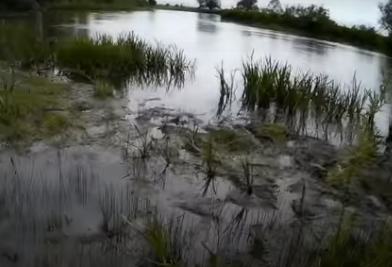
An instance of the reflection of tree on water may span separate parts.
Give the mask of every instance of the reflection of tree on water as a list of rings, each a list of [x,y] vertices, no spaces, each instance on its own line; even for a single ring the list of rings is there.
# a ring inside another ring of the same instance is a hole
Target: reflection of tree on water
[[[328,48],[333,46],[329,45],[313,39],[307,38],[302,38],[296,37],[292,39],[294,44],[294,47],[297,49],[309,52],[315,53],[321,55],[325,55],[326,52]]]
[[[214,14],[206,14],[200,13],[198,14],[198,18],[197,27],[198,31],[211,33],[215,33],[217,31],[217,27],[216,23],[218,16]]]

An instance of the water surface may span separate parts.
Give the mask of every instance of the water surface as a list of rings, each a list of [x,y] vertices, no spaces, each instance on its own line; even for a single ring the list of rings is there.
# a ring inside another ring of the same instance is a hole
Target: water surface
[[[133,31],[141,37],[151,42],[157,42],[167,45],[174,44],[183,50],[189,59],[196,59],[197,68],[194,80],[187,82],[182,90],[173,90],[168,93],[162,88],[151,87],[141,90],[131,85],[129,92],[130,106],[133,110],[138,108],[140,103],[147,99],[159,97],[160,100],[147,102],[142,108],[161,106],[198,114],[204,121],[208,121],[216,113],[216,106],[219,96],[219,87],[216,68],[222,64],[228,74],[240,68],[243,60],[253,54],[255,59],[269,57],[275,60],[291,64],[295,70],[304,72],[323,73],[343,84],[350,84],[355,74],[364,87],[377,89],[382,81],[382,72],[387,66],[387,58],[380,54],[363,50],[345,45],[285,34],[269,30],[255,28],[227,22],[221,22],[219,15],[160,10],[129,13],[92,13],[84,17],[77,17],[73,24],[67,24],[66,29],[71,30],[73,34],[85,34],[93,37],[99,34],[107,34],[115,37],[125,32]],[[379,119],[382,130],[386,131],[387,117]],[[240,93],[241,83],[237,85]]]

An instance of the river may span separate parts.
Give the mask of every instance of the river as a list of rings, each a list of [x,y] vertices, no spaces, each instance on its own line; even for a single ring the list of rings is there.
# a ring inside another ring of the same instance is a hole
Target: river
[[[351,46],[317,40],[226,22],[220,22],[220,15],[161,10],[126,13],[91,13],[86,17],[76,19],[71,23],[62,26],[73,34],[84,34],[92,37],[98,34],[107,34],[115,37],[122,33],[133,31],[142,38],[152,42],[157,42],[167,45],[174,44],[179,48],[183,49],[187,57],[196,60],[197,69],[195,75],[195,79],[186,83],[183,90],[174,90],[168,93],[164,89],[158,90],[154,87],[137,90],[133,87],[129,92],[130,105],[131,109],[137,107],[139,103],[149,98],[160,98],[159,102],[154,100],[153,105],[199,114],[204,121],[208,121],[216,113],[216,105],[219,95],[219,82],[216,76],[216,68],[222,64],[228,73],[241,67],[242,61],[252,54],[256,59],[270,57],[283,63],[287,62],[292,65],[295,70],[304,72],[323,73],[343,84],[350,84],[355,74],[356,79],[362,83],[363,87],[377,89],[382,81],[382,73],[387,67],[388,62],[386,57],[380,54],[359,49]],[[388,121],[386,116],[378,117],[378,124],[382,132],[386,133]]]

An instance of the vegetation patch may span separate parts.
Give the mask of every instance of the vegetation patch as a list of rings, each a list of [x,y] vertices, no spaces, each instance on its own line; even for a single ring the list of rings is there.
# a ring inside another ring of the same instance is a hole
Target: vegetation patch
[[[0,87],[0,138],[9,141],[16,141],[20,139],[32,140],[57,134],[70,125],[69,114],[65,112],[66,106],[64,99],[66,92],[66,86],[62,84],[53,83],[41,78],[24,76],[24,74],[11,74],[3,72],[3,82]],[[53,112],[64,112],[60,115]],[[12,80],[17,79],[17,82]]]
[[[244,132],[238,130],[226,128],[221,128],[219,129],[210,131],[209,134],[210,141],[211,141],[217,145],[219,149],[233,153],[238,152],[249,151],[253,150],[255,145],[254,141],[250,135]]]
[[[113,86],[104,80],[98,80],[95,82],[94,89],[94,93],[95,97],[102,99],[105,99],[109,97],[113,97],[114,90]]]
[[[267,123],[266,124],[262,124],[256,128],[256,131],[255,136],[259,139],[265,139],[273,141],[276,144],[282,144],[286,142],[288,133],[287,129],[285,125],[276,123],[277,124],[269,123],[271,124]]]
[[[111,83],[117,87],[121,87],[128,82],[133,82],[141,84],[176,85],[182,85],[188,74],[192,73],[193,63],[187,60],[182,50],[179,50],[174,47],[153,46],[147,43],[132,33],[120,36],[116,40],[109,36],[104,35],[100,35],[93,39],[86,37],[74,37],[59,44],[56,50],[57,58],[57,65],[66,72],[69,72],[80,78],[96,80],[97,79],[103,79]]]
[[[358,25],[350,27],[338,25],[335,21],[331,20],[329,16],[329,11],[323,7],[312,5],[307,7],[303,6],[289,6],[285,8],[275,9],[271,9],[267,8],[258,10],[252,9],[248,11],[241,9],[225,10],[221,12],[222,19],[268,28],[288,31],[303,35],[331,41],[346,43],[372,50],[380,51],[386,53],[390,53],[389,45],[390,39],[378,33],[374,27],[370,27],[363,25]]]
[[[141,0],[111,0],[107,1],[103,0],[83,0],[79,1],[73,0],[61,0],[59,1],[50,2],[50,3],[46,5],[46,8],[50,10],[73,11],[115,11],[134,10],[139,9],[148,5],[147,1]]]

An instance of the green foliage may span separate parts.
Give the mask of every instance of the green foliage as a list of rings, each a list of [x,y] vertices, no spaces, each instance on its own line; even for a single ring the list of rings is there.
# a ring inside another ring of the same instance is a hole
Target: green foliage
[[[156,6],[157,4],[156,0],[148,0],[148,4],[151,6]]]
[[[207,8],[211,10],[215,9],[219,9],[221,8],[221,4],[220,0],[197,0],[199,5],[199,8]]]
[[[95,81],[94,89],[94,93],[97,98],[104,99],[108,97],[112,97],[113,95],[114,90],[112,86],[107,82],[99,79]]]
[[[63,10],[127,10],[132,10],[147,5],[147,1],[143,0],[37,0],[38,4],[42,7],[50,9]],[[8,9],[18,11],[22,11],[31,10],[33,7],[34,0],[3,0],[3,3],[0,3],[0,8],[3,4],[3,7]]]
[[[317,266],[322,267],[352,267],[356,266],[365,267],[369,266],[376,267],[388,267],[392,266],[392,255],[390,252],[392,248],[392,236],[391,225],[387,223],[380,229],[377,230],[371,229],[361,235],[355,235],[353,224],[353,216],[349,217],[345,216],[336,235],[332,237],[327,249],[319,251],[319,255],[317,258]]]
[[[50,134],[54,134],[58,133],[67,128],[70,124],[70,123],[67,117],[63,115],[55,114],[51,114],[46,116],[45,116],[43,120],[43,124],[44,128],[46,128]]]
[[[381,3],[379,4],[379,8],[381,12],[381,17],[380,22],[382,27],[390,33],[392,32],[392,1],[390,0],[388,0],[387,3]]]
[[[375,50],[387,53],[391,51],[388,42],[388,38],[377,33],[373,28],[362,25],[350,27],[342,26],[330,19],[328,10],[322,7],[312,5],[307,7],[299,6],[291,6],[287,7],[283,10],[278,9],[274,10],[269,8],[258,11],[245,11],[236,9],[230,10],[225,10],[221,12],[222,19],[228,20],[275,29],[281,29],[298,33],[304,35],[321,39],[346,43],[372,50]]]
[[[277,124],[272,124],[264,123],[257,128],[256,133],[256,137],[261,138],[266,138],[271,140],[276,144],[281,144],[286,142],[288,132],[286,127],[284,126],[286,125],[275,123]]]
[[[233,153],[241,151],[248,151],[254,148],[254,144],[252,140],[251,140],[249,136],[244,133],[231,129],[227,128],[220,128],[220,129],[209,131],[208,138],[216,145],[218,150],[222,151],[233,152]]]
[[[87,76],[94,80],[99,78],[110,82],[118,88],[128,82],[132,82],[148,84],[152,83],[181,85],[184,81],[185,77],[192,71],[192,63],[185,58],[183,51],[172,47],[154,46],[150,45],[132,33],[127,35],[122,35],[115,40],[111,37],[104,35],[97,36],[95,39],[84,37],[75,37],[67,41],[62,42],[57,49],[57,62],[59,67],[70,72],[75,75],[83,74],[82,77]]]
[[[90,11],[95,10],[99,11],[101,10],[105,11],[110,10],[116,11],[117,10],[133,10],[147,5],[147,1],[143,0],[82,0],[78,1],[74,0],[58,0],[47,4],[47,7],[52,10],[59,10],[82,11]]]
[[[352,184],[359,175],[364,168],[368,167],[375,162],[376,158],[379,141],[370,128],[365,126],[360,131],[359,136],[358,145],[354,147],[352,151],[342,160],[341,164],[329,172],[328,171],[327,182],[331,185],[350,193],[351,188]]]
[[[361,119],[361,115],[367,115],[367,125],[372,124],[375,115],[380,109],[384,103],[385,96],[385,92],[375,92],[364,90],[357,83],[354,78],[349,89],[343,90],[341,86],[323,75],[315,75],[307,73],[303,74],[294,74],[291,66],[274,61],[268,58],[264,61],[256,62],[252,58],[243,63],[242,72],[242,77],[244,89],[241,100],[243,109],[249,111],[262,111],[265,113],[271,112],[271,108],[273,107],[274,122],[283,120],[283,122],[295,131],[304,131],[308,122],[313,120],[317,129],[320,124],[326,133],[329,126],[333,125],[343,130],[343,121],[347,120],[349,126],[357,126]],[[367,100],[371,104],[366,108]]]
[[[62,109],[63,106],[61,100],[63,89],[62,85],[50,83],[40,78],[34,77],[30,78],[18,75],[15,79],[19,83],[11,83],[13,90],[11,90],[4,85],[0,85],[0,139],[5,139],[11,141],[23,138],[41,138],[45,135],[51,135],[59,133],[63,129],[70,125],[68,118],[65,115],[53,114],[47,112],[52,109]],[[3,75],[11,80],[9,73]]]
[[[242,9],[249,10],[247,11],[251,10],[255,10],[258,9],[257,4],[257,0],[240,0],[237,4],[237,8]]]
[[[0,59],[14,65],[30,69],[39,65],[47,64],[51,60],[51,56],[53,53],[53,47],[50,42],[42,41],[39,40],[35,31],[30,26],[23,22],[19,23],[14,22],[10,24],[6,22],[0,25]]]

